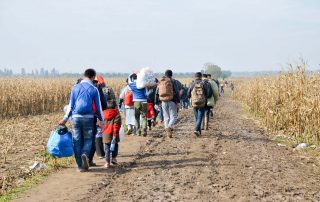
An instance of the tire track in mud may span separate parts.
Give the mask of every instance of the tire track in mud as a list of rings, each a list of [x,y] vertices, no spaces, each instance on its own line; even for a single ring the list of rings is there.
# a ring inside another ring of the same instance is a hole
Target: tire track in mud
[[[181,112],[179,122],[174,132],[174,139],[162,138],[163,128],[158,128],[152,132],[145,147],[141,148],[135,159],[131,164],[115,169],[115,173],[94,186],[90,194],[79,201],[107,201],[111,200],[120,201],[302,201],[320,201],[320,196],[317,186],[320,182],[319,169],[312,161],[301,157],[288,148],[278,147],[276,143],[269,140],[266,136],[264,129],[258,126],[254,120],[242,116],[241,105],[223,96],[211,121],[209,131],[204,132],[201,138],[196,138],[193,134],[193,126],[194,122],[191,110]]]

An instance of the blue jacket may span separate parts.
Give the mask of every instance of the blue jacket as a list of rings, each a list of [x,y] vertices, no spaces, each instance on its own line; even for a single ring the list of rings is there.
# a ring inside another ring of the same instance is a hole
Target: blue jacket
[[[63,120],[67,121],[69,117],[82,117],[93,118],[95,114],[93,108],[93,103],[95,104],[97,116],[100,121],[103,121],[102,109],[100,99],[99,93],[98,89],[94,86],[92,82],[88,80],[82,80],[82,81],[74,86],[71,93],[69,106]]]
[[[138,89],[136,85],[136,81],[132,81],[129,75],[128,81],[129,79],[129,86],[131,89],[133,96],[133,101],[136,102],[140,101],[141,102],[147,102],[147,92],[146,88]]]

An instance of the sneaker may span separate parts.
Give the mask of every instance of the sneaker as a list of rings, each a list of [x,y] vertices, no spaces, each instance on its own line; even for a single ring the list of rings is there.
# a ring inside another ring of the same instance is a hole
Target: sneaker
[[[101,156],[97,158],[101,159],[105,159],[104,158],[103,156]]]
[[[93,162],[89,162],[89,167],[93,167],[97,166],[97,164]]]
[[[118,163],[117,164],[117,159],[115,158],[111,160],[111,162],[113,165],[117,165]]]
[[[80,172],[85,172],[85,170],[81,168],[77,168],[77,171]]]
[[[104,166],[106,168],[110,168],[110,163],[108,162],[106,162]]]
[[[194,131],[194,133],[198,138],[200,136],[200,132],[198,131]]]
[[[81,155],[82,163],[82,168],[85,170],[83,171],[88,171],[89,167],[88,159],[86,155],[87,154],[83,154]]]

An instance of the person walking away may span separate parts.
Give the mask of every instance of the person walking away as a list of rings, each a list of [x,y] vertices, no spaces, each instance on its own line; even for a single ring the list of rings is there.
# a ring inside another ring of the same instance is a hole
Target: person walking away
[[[216,98],[214,95],[214,90],[218,90],[214,87],[216,86],[215,82],[211,81],[208,80],[208,78],[207,74],[203,74],[202,76],[203,78],[203,82],[207,90],[207,99],[205,108],[205,112],[204,117],[202,123],[202,127],[204,130],[208,130],[209,125],[210,113],[212,113],[212,110],[215,104]]]
[[[187,85],[183,85],[182,89],[181,98],[181,109],[188,109],[188,103],[187,105],[188,98],[187,94],[188,92],[187,93],[188,90],[186,86]]]
[[[192,105],[195,118],[195,128],[194,133],[198,138],[201,134],[201,125],[202,121],[205,111],[206,102],[207,98],[207,93],[208,91],[202,80],[202,73],[198,71],[195,75],[195,80],[191,84],[188,93],[188,97],[191,98],[191,105]]]
[[[96,166],[96,165],[93,161],[94,156],[95,152],[99,158],[104,158],[105,154],[103,144],[102,138],[102,134],[101,130],[97,127],[97,117],[95,114],[94,119],[94,126],[93,137],[92,139],[93,141],[89,158],[89,166]],[[97,75],[95,78],[94,82],[93,80],[93,85],[98,89],[99,93],[102,110],[105,110],[107,107],[107,103],[105,94],[103,92],[103,88],[107,87],[102,76],[101,75]],[[93,110],[96,111],[96,109]]]
[[[137,74],[133,73],[128,77],[129,85],[130,89],[132,90],[134,106],[135,114],[135,125],[138,135],[141,135],[141,133],[144,137],[147,136],[147,92],[146,88],[144,88],[138,89],[136,83],[137,78]],[[142,127],[141,129],[140,121],[140,117],[141,115],[142,123]]]
[[[222,81],[220,85],[220,93],[223,94],[224,92],[224,82]]]
[[[112,96],[111,95],[109,100],[107,96],[107,109],[103,111],[103,114],[105,122],[103,130],[103,141],[105,145],[105,158],[106,160],[105,167],[108,168],[110,167],[110,164],[116,165],[117,163],[117,159],[119,148],[118,142],[120,141],[119,134],[119,133],[121,126],[121,117],[118,109],[116,103],[116,99],[112,98]]]
[[[97,116],[100,122],[100,127],[103,127],[104,121],[102,113],[102,108],[98,89],[93,85],[93,81],[96,75],[95,69],[87,69],[84,73],[84,77],[82,81],[74,86],[71,92],[69,105],[66,113],[63,119],[59,121],[59,125],[65,125],[68,119],[72,116],[73,142],[75,159],[80,172],[88,171],[89,167],[89,161],[88,157],[90,153],[92,145],[92,138],[94,130],[94,114],[95,116],[93,105],[96,109]]]
[[[134,107],[133,94],[131,89],[129,85],[128,84],[128,77],[126,81],[127,85],[121,90],[119,97],[119,109],[121,109],[122,105],[123,102],[124,104],[124,114],[126,127],[127,129],[126,134],[129,135],[136,135],[135,120],[135,111]]]
[[[148,129],[151,130],[153,125],[154,127],[156,123],[156,115],[157,113],[155,107],[155,98],[156,90],[157,86],[154,87],[149,89],[148,88],[147,95],[147,102],[148,104],[147,111]],[[158,83],[158,81],[156,78],[156,83]]]
[[[220,84],[218,79],[216,79],[212,78],[211,74],[207,74],[209,82],[210,81],[214,81],[218,87],[218,95],[221,96],[220,93]]]
[[[180,99],[178,83],[175,79],[172,78],[173,73],[170,69],[165,71],[165,75],[159,82],[159,83],[156,94],[155,103],[159,104],[161,100],[161,104],[164,121],[164,124],[166,133],[169,138],[172,138],[173,127],[175,124],[177,120],[178,112],[178,108],[180,108]]]
[[[234,86],[233,82],[231,82],[230,86],[231,88],[232,93],[234,90]]]

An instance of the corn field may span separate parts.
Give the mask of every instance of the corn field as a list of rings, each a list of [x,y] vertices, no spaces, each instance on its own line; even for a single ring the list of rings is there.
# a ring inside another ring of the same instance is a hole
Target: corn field
[[[77,82],[77,78],[16,78],[9,77],[11,78],[0,78],[0,103],[1,101],[0,110],[1,112],[0,117],[3,118],[19,117],[20,116],[45,114],[62,110],[64,106],[68,103],[71,90],[72,86]],[[125,79],[119,78],[114,78],[110,79],[106,79],[106,84],[114,89],[117,96],[120,90],[125,84]]]
[[[304,66],[300,66],[293,70],[275,77],[265,77],[239,80],[235,82],[236,89],[233,94],[233,98],[242,102],[249,107],[250,111],[260,118],[270,131],[280,131],[293,136],[298,140],[303,140],[308,142],[319,143],[320,139],[320,85],[320,74],[306,74]]]

